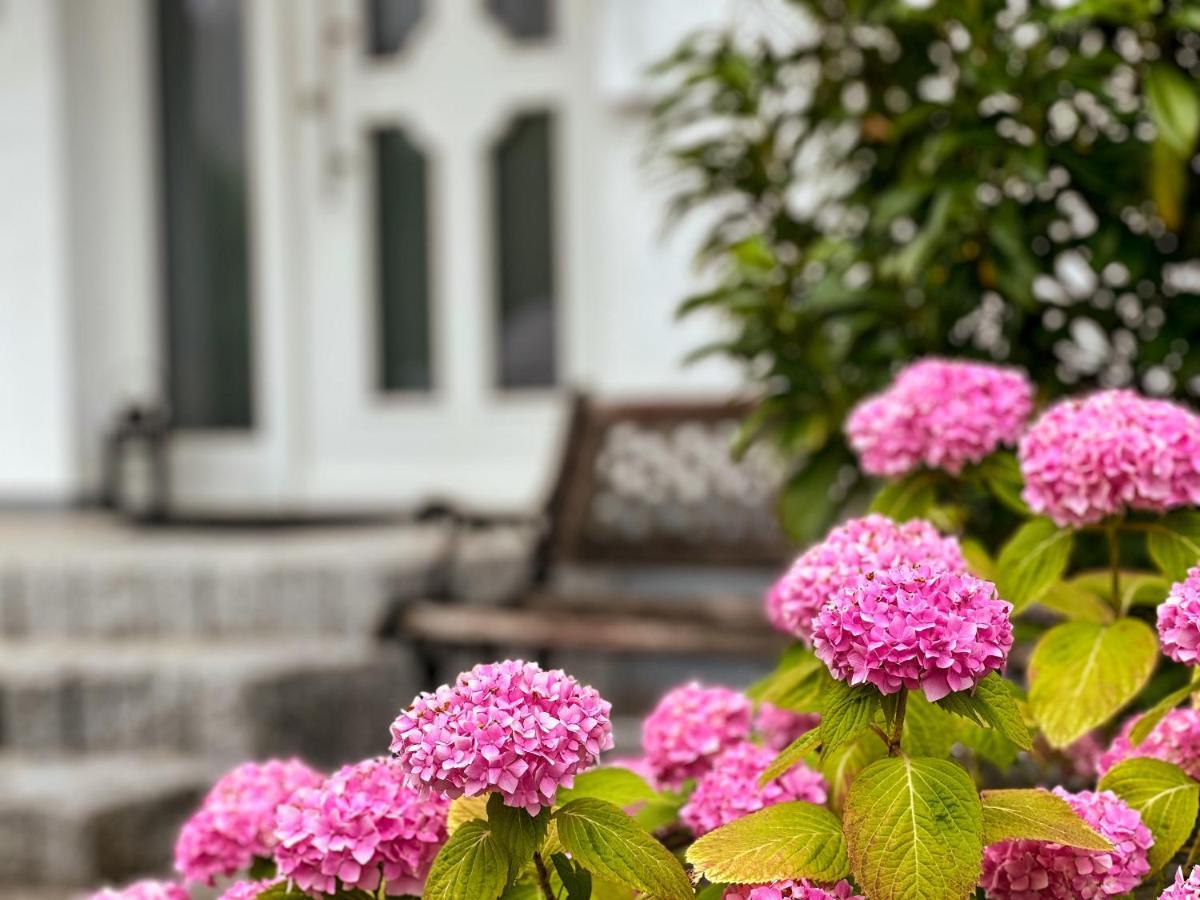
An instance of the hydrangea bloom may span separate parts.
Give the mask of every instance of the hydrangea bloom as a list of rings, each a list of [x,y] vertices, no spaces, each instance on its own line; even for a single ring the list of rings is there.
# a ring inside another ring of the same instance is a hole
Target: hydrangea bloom
[[[1159,512],[1179,506],[1200,504],[1200,418],[1181,406],[1167,401],[1149,399],[1129,390],[1108,390],[1084,398],[1061,401],[1042,415],[1019,442],[1019,457],[1025,485],[1022,496],[1034,511],[1045,514],[1061,525],[1085,525],[1131,509]]]
[[[789,880],[766,885],[750,886],[731,886],[723,893],[723,900],[865,900],[865,898],[854,894],[851,886],[846,880],[829,887],[820,888],[805,880],[795,881]]]
[[[1179,663],[1194,666],[1200,664],[1200,565],[1189,570],[1185,579],[1173,585],[1166,600],[1158,607],[1157,624],[1163,653]]]
[[[574,775],[595,765],[601,752],[613,747],[610,706],[592,687],[583,686],[560,670],[544,671],[534,663],[509,661],[480,665],[459,676],[455,684],[419,696],[391,725],[392,748],[413,787],[454,797],[493,791],[501,794],[505,805],[526,809],[531,815],[553,803],[559,787],[572,785]]]
[[[1200,779],[1200,710],[1188,707],[1180,707],[1169,712],[1137,746],[1133,746],[1128,736],[1139,717],[1132,717],[1127,721],[1107,752],[1102,755],[1097,763],[1097,772],[1100,777],[1118,763],[1128,758],[1143,757],[1158,759],[1178,765],[1191,777]]]
[[[886,477],[902,476],[924,466],[959,474],[967,464],[979,462],[1002,445],[1015,443],[1032,410],[1034,390],[1026,374],[1018,369],[987,364],[930,358],[917,361],[902,370],[887,389],[860,402],[851,412],[846,423],[846,435],[865,473]]]
[[[985,848],[981,882],[990,900],[1075,900],[1120,895],[1132,890],[1150,870],[1146,850],[1154,843],[1151,834],[1138,813],[1109,791],[1070,793],[1057,787],[1053,792],[1066,800],[1084,821],[1113,844],[1112,851],[1085,850],[1054,843],[1025,840],[1005,841]]]
[[[680,820],[698,837],[748,814],[781,802],[801,800],[822,805],[827,800],[827,786],[824,777],[801,763],[765,787],[759,787],[758,780],[778,755],[775,751],[746,742],[725,751],[714,759],[711,769],[699,779],[694,790],[680,812]]]
[[[768,748],[779,751],[785,748],[795,740],[818,725],[820,721],[820,715],[815,713],[798,713],[777,707],[767,703],[761,703],[754,721],[754,729]]]
[[[1003,668],[1012,645],[1011,604],[998,598],[993,584],[971,575],[935,567],[903,565],[863,575],[822,608],[814,621],[813,649],[835,678],[852,684],[871,683],[886,695],[903,689],[922,690],[930,701],[937,700],[952,692],[970,689],[989,673]]]
[[[747,739],[751,728],[752,704],[743,694],[725,687],[707,687],[693,681],[669,691],[643,723],[643,746],[646,760],[655,772],[659,784],[675,790],[686,780],[700,776],[709,769],[713,758],[722,751]]]
[[[220,896],[217,900],[257,900],[260,893],[276,884],[280,883],[285,879],[278,878],[256,881],[239,881],[232,884]]]
[[[180,884],[149,880],[143,880],[120,889],[103,889],[93,894],[89,900],[189,900],[187,891]]]
[[[431,863],[447,837],[446,821],[450,801],[443,797],[424,798],[406,783],[405,772],[394,759],[374,759],[341,768],[320,788],[302,790],[278,810],[276,834],[279,842],[274,853],[279,873],[303,889],[332,894],[339,879],[345,887],[375,892],[382,876],[386,878],[388,894],[420,894]]]
[[[956,538],[942,536],[932,524],[918,519],[899,524],[880,514],[871,514],[862,518],[850,520],[830,532],[823,541],[803,553],[774,585],[767,596],[767,614],[774,627],[798,637],[807,643],[811,641],[812,620],[822,606],[852,580],[868,572],[901,564],[939,564],[950,570],[965,571],[966,565]]]
[[[1173,884],[1167,887],[1160,895],[1159,900],[1200,900],[1200,866],[1193,868],[1186,880],[1181,867],[1176,872],[1176,876]]]
[[[242,764],[221,777],[206,796],[200,808],[182,827],[175,849],[175,867],[187,881],[211,884],[216,876],[228,876],[248,869],[255,857],[270,858],[274,845],[275,810],[301,788],[320,785],[325,778],[297,759]]]

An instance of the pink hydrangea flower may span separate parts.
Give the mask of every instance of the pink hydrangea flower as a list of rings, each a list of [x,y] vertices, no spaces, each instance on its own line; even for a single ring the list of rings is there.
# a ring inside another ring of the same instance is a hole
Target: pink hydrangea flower
[[[708,771],[714,757],[724,750],[748,739],[751,730],[752,704],[743,694],[728,688],[717,686],[707,687],[693,680],[668,692],[644,721],[642,743],[647,763],[654,769],[659,785],[675,790],[689,779],[696,778]]]
[[[1119,895],[1131,891],[1150,870],[1146,852],[1153,843],[1152,835],[1138,813],[1110,791],[1071,793],[1056,787],[1054,793],[1066,800],[1085,822],[1112,844],[1112,851],[1085,850],[1054,843],[1025,840],[1005,841],[985,848],[981,882],[990,900],[1084,900]]]
[[[553,804],[558,788],[572,786],[574,775],[595,765],[601,752],[612,748],[611,706],[591,687],[583,686],[560,670],[544,671],[534,663],[509,661],[478,666],[459,676],[455,684],[419,696],[391,725],[392,749],[413,787],[454,797],[497,791],[507,806],[526,809],[531,815]]]
[[[852,886],[847,881],[840,881],[836,885],[821,888],[806,880],[787,880],[766,885],[750,886],[731,886],[723,893],[723,900],[867,900],[863,896],[854,894]]]
[[[1140,716],[1130,717],[1108,750],[1097,761],[1097,774],[1101,776],[1118,763],[1130,758],[1139,757],[1154,758],[1177,765],[1193,778],[1200,779],[1200,710],[1189,707],[1180,707],[1169,712],[1137,746],[1133,746],[1128,736]]]
[[[278,810],[275,857],[280,875],[295,882],[301,889],[333,894],[339,880],[344,887],[374,892],[383,876],[389,895],[420,894],[431,863],[447,837],[448,798],[435,796],[423,797],[406,783],[406,773],[396,760],[372,759],[341,768],[321,788],[301,790]]]
[[[1200,665],[1200,565],[1189,570],[1185,579],[1173,585],[1166,600],[1158,607],[1157,624],[1163,653],[1179,663],[1191,666]]]
[[[1159,896],[1159,900],[1200,900],[1200,866],[1194,867],[1185,880],[1182,868],[1177,869],[1175,879],[1172,885],[1168,886]]]
[[[873,476],[900,477],[923,467],[959,474],[967,464],[977,463],[1001,446],[1015,442],[1032,410],[1034,389],[1026,374],[1019,369],[979,363],[931,358],[917,361],[902,370],[885,391],[862,400],[851,412],[846,423],[846,434],[863,470]]]
[[[855,685],[869,682],[886,695],[903,689],[922,690],[931,702],[952,692],[972,689],[986,674],[1003,668],[1012,645],[1011,604],[997,598],[994,584],[974,576],[937,567],[904,565],[863,575],[822,608],[814,621],[814,651],[835,678]]]
[[[850,520],[832,530],[821,543],[815,545],[800,556],[770,590],[766,603],[768,616],[774,627],[810,643],[813,619],[823,605],[854,579],[869,572],[902,564],[938,564],[950,570],[967,571],[957,539],[940,534],[931,523],[918,519],[899,524],[880,514],[871,514],[862,518]]]
[[[799,713],[777,707],[768,703],[761,703],[754,721],[754,729],[767,747],[777,751],[784,749],[799,737],[816,727],[820,721],[820,715],[815,713]]]
[[[680,810],[680,820],[698,837],[749,814],[778,803],[799,800],[822,805],[827,800],[827,784],[821,775],[801,763],[765,787],[759,787],[758,780],[775,759],[775,751],[746,742],[726,750],[714,759],[711,769],[699,779],[687,802]]]
[[[179,884],[167,882],[148,880],[143,880],[119,889],[110,888],[101,890],[93,894],[89,900],[189,900],[187,890]]]
[[[218,900],[256,900],[261,893],[274,885],[282,883],[285,879],[278,878],[255,881],[239,881],[232,884],[221,894]]]
[[[1086,525],[1129,510],[1160,512],[1176,507],[1200,503],[1200,418],[1182,406],[1166,401],[1149,399],[1129,390],[1109,390],[1083,398],[1063,400],[1046,411],[1020,440],[1018,455],[1025,482],[1023,498],[1035,512],[1044,513],[1060,525]]]
[[[255,858],[270,858],[274,845],[275,810],[301,788],[320,785],[325,777],[296,759],[244,763],[221,777],[206,796],[199,810],[183,825],[175,849],[175,867],[183,876],[185,881],[212,884],[215,877],[232,875],[248,869]]]

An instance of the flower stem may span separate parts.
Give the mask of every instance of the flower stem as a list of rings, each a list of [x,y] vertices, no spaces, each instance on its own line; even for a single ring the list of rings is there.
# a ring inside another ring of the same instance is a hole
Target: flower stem
[[[1118,534],[1118,523],[1114,521],[1107,524],[1105,530],[1107,541],[1111,580],[1112,602],[1115,610],[1120,614],[1124,613],[1124,605],[1121,597],[1120,580],[1120,552]]]
[[[540,852],[534,851],[533,858],[537,874],[538,883],[542,893],[547,900],[557,900],[556,896],[551,885],[548,871]]]
[[[895,756],[899,754],[903,732],[903,728],[906,710],[908,690],[902,688],[899,693],[891,735],[888,739],[888,756]]]

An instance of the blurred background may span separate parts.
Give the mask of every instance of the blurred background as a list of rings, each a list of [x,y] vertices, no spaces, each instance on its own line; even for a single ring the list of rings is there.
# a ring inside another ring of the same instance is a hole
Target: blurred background
[[[846,411],[908,359],[934,353],[1025,365],[1045,399],[1097,384],[1192,400],[1200,393],[1198,175],[1200,2],[1176,0],[348,0],[0,0],[0,895],[51,897],[166,867],[176,826],[214,775],[241,759],[297,753],[324,767],[384,751],[387,724],[412,696],[480,660],[516,654],[569,669],[614,701],[620,752],[637,752],[637,720],[666,686],[691,676],[742,685],[763,671],[780,645],[761,620],[761,593],[788,558],[869,495],[840,434]]]

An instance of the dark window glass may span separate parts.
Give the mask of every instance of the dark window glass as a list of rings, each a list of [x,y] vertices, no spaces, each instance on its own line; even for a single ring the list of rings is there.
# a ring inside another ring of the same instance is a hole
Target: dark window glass
[[[380,385],[385,390],[428,390],[432,386],[430,338],[426,164],[423,154],[398,129],[384,129],[374,133],[374,151],[376,174],[376,251],[378,280]]]
[[[499,311],[499,385],[510,388],[550,386],[555,382],[556,364],[554,344],[556,327],[553,226],[552,118],[548,113],[535,113],[517,117],[493,151],[495,206],[497,292]]]
[[[372,54],[379,56],[394,54],[402,49],[413,29],[422,17],[424,3],[420,0],[368,0],[369,43]]]
[[[241,0],[160,0],[158,8],[161,133],[166,258],[165,287],[169,393],[173,423],[182,427],[239,428],[252,425],[250,312],[242,9]]]
[[[553,26],[550,0],[486,0],[489,12],[514,38],[525,40],[533,40],[545,38],[550,34]]]

